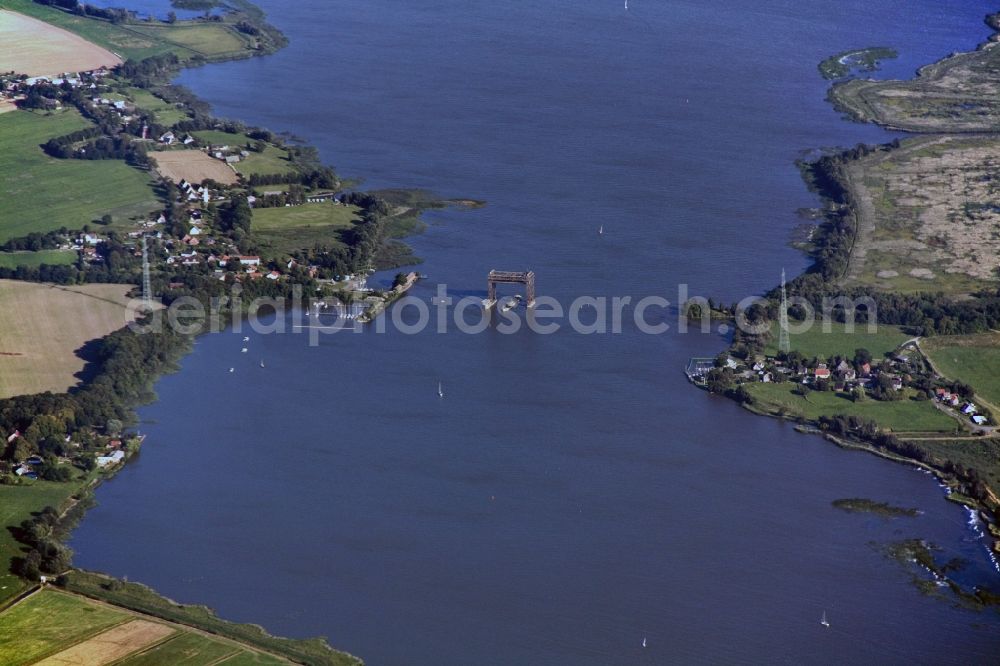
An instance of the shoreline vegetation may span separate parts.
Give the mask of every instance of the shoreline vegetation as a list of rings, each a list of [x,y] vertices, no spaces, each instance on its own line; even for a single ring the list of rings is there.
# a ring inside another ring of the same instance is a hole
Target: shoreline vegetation
[[[898,57],[898,52],[894,49],[887,47],[868,47],[868,48],[845,51],[831,56],[820,63],[818,67],[823,78],[830,80],[842,79],[856,72],[873,72],[878,70],[881,61]]]
[[[832,84],[830,102],[856,119],[918,134],[877,146],[862,145],[798,163],[805,181],[823,203],[811,216],[818,222],[804,248],[813,260],[806,272],[787,283],[787,296],[802,299],[834,321],[832,333],[791,335],[789,351],[777,349],[782,290],[776,287],[744,314],[751,324],[762,324],[763,333],[755,336],[736,329],[730,347],[713,359],[692,359],[686,374],[699,388],[730,397],[754,413],[794,421],[801,432],[820,435],[842,447],[863,450],[925,470],[938,477],[948,499],[968,507],[985,523],[995,567],[1000,553],[1000,430],[997,425],[1000,382],[988,368],[1000,368],[1000,346],[993,331],[1000,328],[1000,247],[988,233],[1000,220],[1000,207],[992,198],[990,145],[1000,140],[1000,50],[997,33],[974,52],[956,54],[921,69],[913,81],[846,80]],[[735,318],[736,307],[711,302],[687,305],[688,316],[704,320]],[[896,516],[898,509],[867,500],[842,500],[837,508]],[[1000,596],[988,590],[961,591],[949,586],[963,601],[983,605],[998,604]],[[824,298],[846,297],[862,304],[851,312],[840,306],[824,309]],[[801,305],[790,305],[787,317],[795,324],[807,315]],[[1000,32],[1000,13],[985,18],[991,27]],[[878,334],[865,333],[869,318],[878,325]],[[820,69],[835,75],[828,58]],[[855,334],[844,328],[848,320],[856,323]],[[939,85],[943,78],[958,94]]]
[[[0,7],[48,22],[105,48],[125,60],[117,67],[36,77],[0,72],[0,104],[17,109],[0,115],[0,175],[26,169],[34,184],[31,192],[5,191],[5,221],[0,227],[0,276],[15,285],[108,283],[134,286],[142,281],[141,245],[148,242],[153,302],[164,307],[182,297],[193,297],[205,304],[239,284],[245,308],[257,295],[290,300],[300,288],[314,304],[330,297],[365,305],[364,320],[372,319],[416,282],[417,273],[400,273],[390,289],[364,289],[367,273],[420,262],[401,238],[423,231],[422,211],[446,207],[478,208],[486,203],[471,199],[444,200],[421,190],[351,191],[311,145],[239,122],[213,117],[206,103],[170,81],[181,68],[272,53],[288,40],[248,0],[174,0],[174,7],[206,12],[194,20],[143,18],[127,10],[95,8],[72,0],[0,0]],[[154,399],[152,384],[188,351],[195,335],[165,330],[140,335],[125,327],[87,345],[87,382],[64,393],[22,394],[0,400],[0,549],[0,609],[34,590],[54,584],[72,592],[223,636],[303,664],[355,664],[361,661],[317,639],[294,641],[272,637],[256,626],[227,623],[202,607],[177,605],[143,586],[73,569],[65,538],[93,501],[93,489],[116,473],[137,451],[142,440],[132,429],[135,408]],[[75,201],[102,179],[127,195],[111,209],[100,196],[43,217],[32,216],[40,198]],[[30,140],[13,143],[25,126],[31,127]]]

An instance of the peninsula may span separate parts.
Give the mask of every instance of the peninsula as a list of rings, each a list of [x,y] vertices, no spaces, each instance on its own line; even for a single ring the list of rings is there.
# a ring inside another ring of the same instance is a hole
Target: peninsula
[[[834,84],[829,94],[833,104],[856,120],[908,131],[914,136],[879,146],[862,145],[800,164],[805,179],[824,201],[809,248],[814,263],[806,273],[767,294],[764,302],[746,313],[760,334],[736,332],[731,347],[716,358],[690,364],[688,373],[693,382],[712,392],[728,395],[752,411],[797,422],[804,432],[818,433],[843,446],[859,448],[931,471],[948,487],[947,498],[965,505],[986,524],[993,541],[994,563],[1000,552],[1000,431],[1000,347],[995,330],[1000,326],[1000,201],[994,184],[1000,128],[995,100],[1000,99],[999,51],[996,33],[975,52],[958,54],[926,67],[911,81],[880,81],[854,78]],[[806,334],[787,333],[807,317],[806,305],[824,313],[824,300],[845,297],[863,305],[850,311],[841,306],[825,309],[832,322],[825,333],[818,322]],[[984,603],[996,603],[995,595],[977,591],[971,595]],[[735,308],[713,307],[712,315],[735,314]],[[1000,14],[985,19],[994,30],[1000,28]],[[707,307],[688,310],[691,316],[708,317]]]

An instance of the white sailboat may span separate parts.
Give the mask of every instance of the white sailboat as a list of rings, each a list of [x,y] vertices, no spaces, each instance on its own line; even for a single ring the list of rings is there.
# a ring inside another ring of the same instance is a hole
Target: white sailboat
[[[441,382],[439,380],[438,390],[438,394],[440,398],[444,398],[444,394]]]
[[[647,647],[647,641],[646,637],[643,637],[642,643],[642,647],[645,648]]]
[[[603,226],[602,224],[599,228],[598,233],[599,235],[603,235]]]
[[[825,627],[829,628],[830,627],[830,623],[828,622],[827,617],[825,611],[824,611],[821,619],[819,623]]]
[[[263,359],[261,359],[260,362],[260,367],[262,368],[266,367],[265,366]]]

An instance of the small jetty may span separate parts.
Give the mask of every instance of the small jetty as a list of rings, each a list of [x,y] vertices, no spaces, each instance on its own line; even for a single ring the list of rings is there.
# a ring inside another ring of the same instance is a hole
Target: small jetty
[[[707,357],[691,357],[685,369],[685,374],[690,382],[700,385],[705,383],[709,371],[715,367],[715,359]]]

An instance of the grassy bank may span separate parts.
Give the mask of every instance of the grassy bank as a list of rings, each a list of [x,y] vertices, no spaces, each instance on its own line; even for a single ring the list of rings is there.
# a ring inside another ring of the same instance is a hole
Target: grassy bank
[[[318,665],[345,666],[359,664],[360,660],[346,653],[335,651],[322,639],[294,640],[271,636],[258,625],[230,623],[220,619],[208,607],[178,604],[157,594],[148,587],[134,583],[124,583],[103,575],[81,571],[73,571],[66,575],[64,585],[67,590],[129,609],[193,627],[213,634],[231,639],[281,655],[298,662]]]
[[[193,666],[223,664],[230,666],[241,664],[276,665],[289,663],[285,659],[318,664],[358,664],[355,659],[328,651],[315,653],[293,641],[277,646],[297,654],[286,654],[282,651],[259,651],[260,647],[244,641],[208,635],[184,623],[163,622],[125,607],[111,605],[59,589],[42,588],[0,615],[0,663],[11,666],[20,666],[48,659],[58,663],[113,663],[123,666],[182,664]]]
[[[25,480],[20,486],[0,485],[0,525],[4,526],[0,532],[0,607],[28,588],[29,583],[11,572],[11,560],[22,553],[22,545],[15,539],[11,529],[19,525],[24,520],[50,506],[61,512],[72,502],[74,497],[83,494],[96,477],[96,473],[84,474],[78,471],[76,480],[69,482],[52,482],[41,480]],[[1,657],[0,663],[5,663]]]
[[[804,389],[799,384],[785,383],[759,383],[748,385],[748,390],[754,399],[753,410],[775,415],[815,422],[822,416],[831,417],[839,415],[855,416],[878,423],[880,427],[896,433],[914,432],[953,433],[959,428],[957,422],[935,408],[931,402],[926,400],[916,400],[912,391],[907,391],[902,399],[891,401],[882,401],[869,398],[861,401],[853,401],[849,395],[832,391],[816,391]]]

